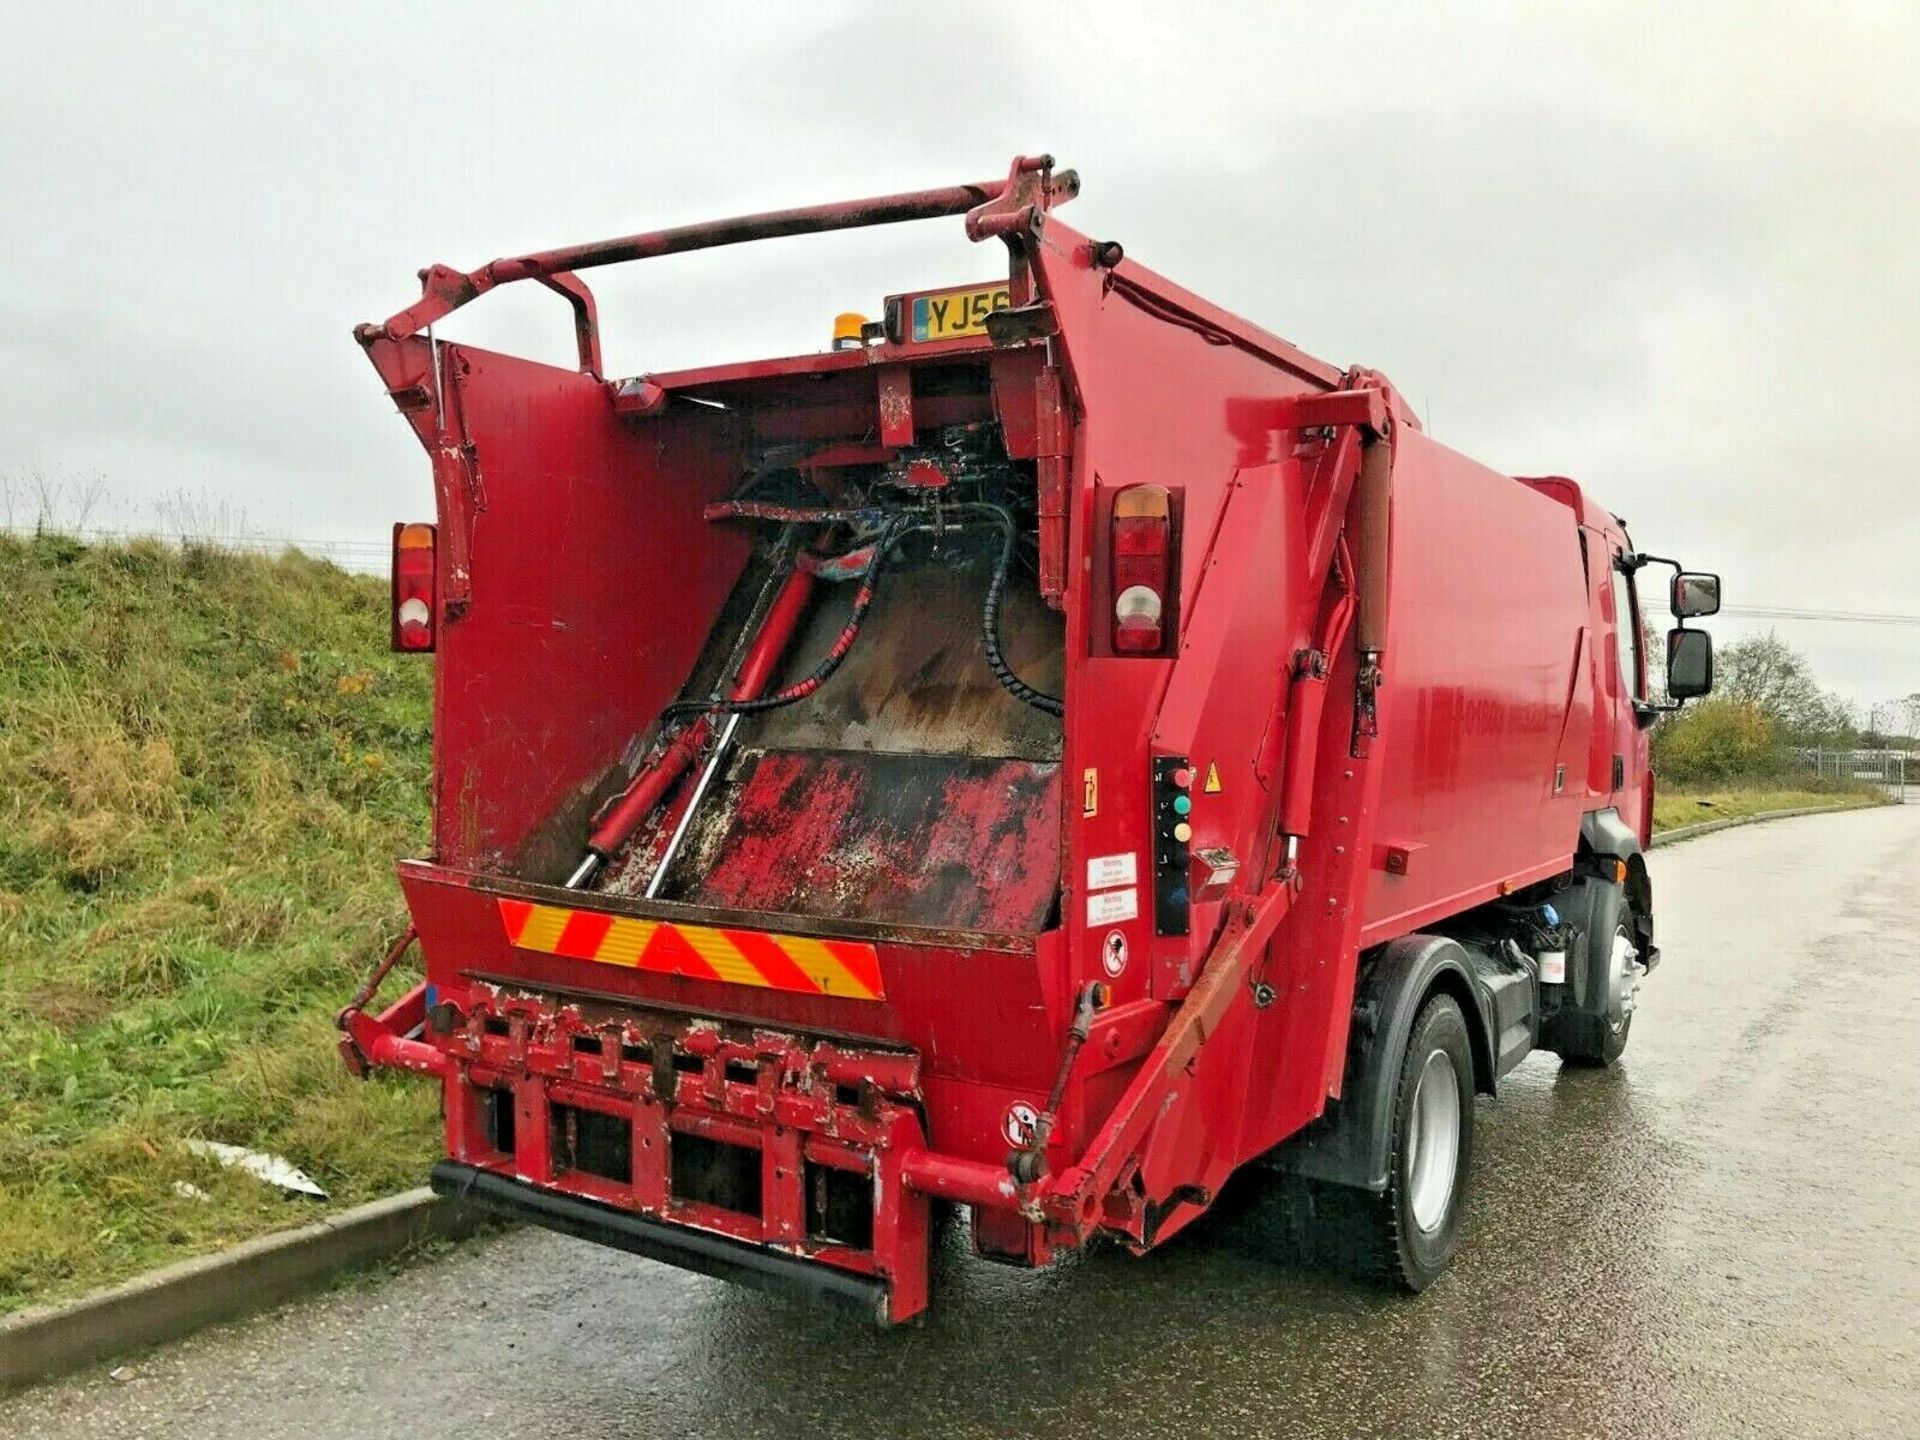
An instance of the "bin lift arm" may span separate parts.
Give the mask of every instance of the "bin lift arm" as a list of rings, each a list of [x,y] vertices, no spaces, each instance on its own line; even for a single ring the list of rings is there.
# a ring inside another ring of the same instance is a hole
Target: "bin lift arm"
[[[1047,1183],[1041,1207],[1049,1219],[1079,1235],[1097,1228],[1104,1198],[1136,1156],[1147,1133],[1174,1094],[1182,1072],[1213,1033],[1243,987],[1242,982],[1289,910],[1294,892],[1290,883],[1273,885],[1238,910],[1224,930],[1200,976],[1122,1098],[1080,1160]]]
[[[422,981],[377,1016],[366,1013],[381,984],[417,938],[417,929],[411,925],[395,940],[335,1020],[341,1035],[338,1049],[350,1073],[364,1080],[373,1068],[396,1068],[440,1077],[445,1072],[446,1056],[439,1048],[415,1036],[426,1022],[426,985]]]
[[[1288,865],[1275,875],[1264,863],[1243,869],[1237,898],[1195,984],[1080,1160],[1043,1184],[1042,1210],[1056,1224],[1080,1236],[1099,1226],[1106,1197],[1136,1161],[1146,1134],[1176,1097],[1181,1078],[1247,985],[1272,936],[1289,912],[1301,878],[1291,864],[1296,836],[1289,834]],[[1383,566],[1391,470],[1390,394],[1363,371],[1350,378],[1353,388],[1283,401],[1276,426],[1297,432],[1327,428],[1333,439],[1323,482],[1315,487],[1321,510],[1308,524],[1312,570],[1322,592],[1334,575],[1334,558],[1339,554],[1358,595],[1347,596],[1325,616],[1319,650],[1329,656],[1353,628],[1363,649],[1375,665],[1384,646],[1385,577],[1365,574],[1369,559]],[[1286,738],[1290,773],[1312,775],[1293,758],[1316,754],[1320,741],[1320,706],[1290,705]],[[1347,537],[1351,532],[1362,573],[1352,576]],[[1289,807],[1281,795],[1279,809],[1305,811],[1305,803]],[[1348,861],[1359,871],[1361,846]],[[1356,709],[1372,698],[1356,695]]]

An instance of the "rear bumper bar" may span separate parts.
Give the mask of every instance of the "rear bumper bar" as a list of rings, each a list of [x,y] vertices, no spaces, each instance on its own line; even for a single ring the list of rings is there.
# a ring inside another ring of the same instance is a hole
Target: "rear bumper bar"
[[[888,1323],[889,1285],[883,1280],[859,1275],[709,1233],[660,1222],[636,1213],[540,1187],[449,1159],[433,1166],[429,1181],[435,1193],[479,1204],[499,1214],[682,1268],[791,1298],[853,1310],[878,1324]]]
[[[422,986],[376,1018],[354,1005],[342,1014],[342,1050],[357,1073],[392,1065],[435,1075],[442,1081],[448,1157],[432,1171],[433,1188],[555,1230],[742,1283],[848,1306],[884,1323],[910,1320],[927,1306],[930,1201],[937,1196],[1001,1215],[1000,1230],[1022,1232],[1013,1253],[1034,1252],[1024,1233],[1040,1216],[1005,1165],[928,1149],[918,1055],[912,1053],[597,1001],[580,1001],[463,978],[441,986],[430,1008]]]

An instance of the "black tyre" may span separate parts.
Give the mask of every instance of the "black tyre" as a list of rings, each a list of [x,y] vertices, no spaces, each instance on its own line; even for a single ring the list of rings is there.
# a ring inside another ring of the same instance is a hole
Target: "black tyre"
[[[1631,1031],[1631,1016],[1619,1022],[1611,1022],[1605,1017],[1577,1013],[1567,1016],[1560,1030],[1558,1043],[1553,1047],[1566,1064],[1582,1068],[1605,1068],[1617,1061],[1624,1052]]]
[[[1466,1020],[1456,1000],[1441,994],[1426,1002],[1410,1033],[1393,1110],[1393,1138],[1388,1189],[1381,1198],[1382,1245],[1391,1278],[1408,1291],[1422,1291],[1442,1273],[1457,1250],[1472,1147],[1474,1111],[1473,1066]]]
[[[1332,1185],[1309,1185],[1306,1253],[1413,1292],[1423,1291],[1439,1277],[1457,1252],[1472,1149],[1474,1122],[1473,1064],[1466,1020],[1457,1001],[1448,995],[1430,997],[1416,1018],[1400,1062],[1390,1120],[1392,1128],[1387,1188],[1380,1194]]]
[[[1585,884],[1585,914],[1574,962],[1581,970],[1580,990],[1543,1029],[1542,1044],[1572,1066],[1607,1068],[1621,1057],[1630,1038],[1633,1008],[1641,969],[1635,921],[1622,885],[1591,879]]]

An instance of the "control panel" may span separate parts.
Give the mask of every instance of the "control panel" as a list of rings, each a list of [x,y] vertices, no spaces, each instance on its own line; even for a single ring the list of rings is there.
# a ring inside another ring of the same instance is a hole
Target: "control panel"
[[[1191,816],[1196,778],[1187,757],[1155,757],[1152,772],[1152,816],[1154,831],[1154,867],[1153,876],[1155,931],[1161,935],[1184,936],[1189,933],[1190,917],[1189,867],[1192,832]]]

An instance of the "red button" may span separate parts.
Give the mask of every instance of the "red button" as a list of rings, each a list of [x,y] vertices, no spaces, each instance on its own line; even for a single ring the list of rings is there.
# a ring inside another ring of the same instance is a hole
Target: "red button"
[[[1185,768],[1174,770],[1171,777],[1172,782],[1177,788],[1186,789],[1192,784],[1192,770]]]

